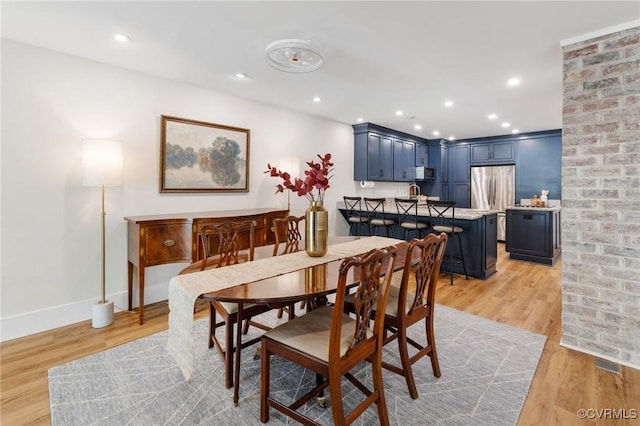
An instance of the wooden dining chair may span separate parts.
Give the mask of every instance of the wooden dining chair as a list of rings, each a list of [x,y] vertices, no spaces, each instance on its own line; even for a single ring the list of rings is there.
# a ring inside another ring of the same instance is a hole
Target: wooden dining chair
[[[300,224],[305,224],[305,215],[299,217],[293,216],[289,216],[282,218],[275,218],[272,223],[272,227],[275,234],[276,240],[273,251],[273,256],[283,255],[296,252],[302,249],[302,235],[300,231]],[[277,317],[282,319],[283,311],[288,311],[290,320],[295,314],[295,305],[289,305],[291,306],[279,308],[277,312]],[[305,307],[306,302],[302,301],[300,305],[301,310]]]
[[[334,306],[323,306],[274,328],[262,335],[260,420],[264,423],[268,421],[270,407],[303,424],[314,425],[319,424],[297,410],[315,396],[321,396],[328,386],[334,424],[350,424],[370,406],[376,404],[381,425],[389,425],[382,378],[381,355],[384,323],[383,316],[373,322],[373,309],[384,312],[389,291],[396,253],[395,246],[381,249],[374,249],[365,254],[346,258],[340,265],[336,297]],[[271,396],[270,363],[271,355],[277,355],[316,373],[316,386],[296,401],[290,404],[275,399]],[[342,380],[343,376],[367,397],[354,409],[346,415],[343,404]],[[373,390],[368,388],[350,373],[353,368],[368,358],[372,361]],[[347,288],[354,280],[357,285],[355,302],[356,318],[352,318],[342,312]]]
[[[272,223],[272,225],[276,240],[273,251],[273,256],[274,256],[296,252],[302,249],[301,245],[303,237],[300,231],[300,224],[304,225],[305,219],[305,215],[299,217],[293,216],[289,216],[281,218],[275,218]]]
[[[197,272],[212,268],[219,268],[253,260],[255,247],[255,223],[251,221],[236,222],[229,221],[218,224],[203,226],[199,234],[199,240],[202,245],[204,259],[182,270],[180,274]],[[249,324],[268,331],[268,326],[250,320],[255,316],[273,309],[267,305],[253,304],[247,304],[243,306],[242,316],[238,318],[238,307],[237,303],[232,303],[209,300],[209,310],[210,314],[208,348],[215,346],[223,360],[225,367],[225,386],[230,389],[233,385],[233,358],[234,354],[244,348],[259,342],[260,336],[243,342],[239,348],[234,347],[234,329],[238,321],[246,321],[245,329],[248,329]],[[216,335],[216,330],[223,326],[225,330],[225,338],[223,345]],[[248,249],[240,250],[241,235],[248,235]],[[219,247],[215,255],[210,253],[210,248],[215,246]],[[221,321],[216,318],[219,314]]]
[[[438,235],[428,234],[424,239],[414,239],[410,241],[401,275],[395,275],[392,284],[384,316],[385,333],[383,343],[385,345],[397,339],[401,367],[382,361],[382,367],[388,370],[405,377],[411,398],[418,399],[418,394],[412,369],[412,365],[426,355],[430,357],[434,375],[439,378],[441,374],[437,356],[434,332],[434,313],[436,286],[448,238],[445,232]],[[409,337],[407,332],[410,326],[424,320],[426,335],[426,344],[422,345]],[[353,294],[346,297],[345,312],[354,312],[356,306]],[[413,346],[418,351],[409,356],[409,345]]]

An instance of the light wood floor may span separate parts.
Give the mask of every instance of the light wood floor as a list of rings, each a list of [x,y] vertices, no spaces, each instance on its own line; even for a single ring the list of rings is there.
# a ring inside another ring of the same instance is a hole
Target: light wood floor
[[[443,273],[438,285],[437,302],[463,311],[545,335],[548,339],[517,425],[638,425],[640,420],[579,419],[576,413],[579,409],[625,409],[628,417],[632,417],[634,409],[640,415],[640,371],[622,366],[620,375],[595,368],[593,357],[561,347],[561,264],[552,267],[509,260],[501,245],[497,274],[485,281],[456,276],[453,287],[449,285],[449,277]],[[47,370],[51,367],[131,341],[167,329],[167,303],[158,303],[145,308],[145,325],[137,325],[137,315],[126,312],[117,313],[113,326],[102,329],[93,329],[88,321],[6,342],[1,344],[0,425],[17,425],[50,424]],[[201,309],[197,316],[206,316],[206,309]]]

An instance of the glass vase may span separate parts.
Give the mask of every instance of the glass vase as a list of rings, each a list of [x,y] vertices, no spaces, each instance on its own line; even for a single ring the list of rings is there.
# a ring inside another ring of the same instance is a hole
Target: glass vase
[[[328,248],[328,212],[323,206],[323,201],[312,201],[305,213],[305,250],[307,254],[312,257],[320,257],[326,255]]]

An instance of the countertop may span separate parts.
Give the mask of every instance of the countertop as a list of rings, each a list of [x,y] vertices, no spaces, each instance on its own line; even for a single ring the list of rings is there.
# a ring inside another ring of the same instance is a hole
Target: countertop
[[[560,206],[539,207],[523,206],[519,206],[515,205],[517,206],[510,206],[505,209],[508,210],[520,210],[541,211],[548,211],[557,212],[561,211],[562,207]]]
[[[455,208],[455,220],[476,220],[488,215],[497,214],[488,210],[484,210],[461,208]],[[418,205],[418,216],[429,217],[433,217],[430,214],[425,202],[424,204],[420,203]],[[398,214],[395,205],[385,205],[385,213],[392,214]],[[337,202],[337,209],[345,209],[345,205],[344,202]],[[450,217],[449,211],[443,216]],[[362,208],[361,211],[367,213],[366,209]]]

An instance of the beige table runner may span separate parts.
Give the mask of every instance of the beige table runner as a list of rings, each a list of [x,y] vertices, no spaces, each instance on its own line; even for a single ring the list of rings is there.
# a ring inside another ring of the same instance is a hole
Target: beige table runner
[[[203,294],[263,279],[269,278],[314,266],[340,260],[353,255],[364,253],[372,249],[385,247],[398,244],[399,240],[385,237],[369,237],[329,246],[327,255],[320,257],[310,257],[303,251],[281,256],[272,257],[220,268],[176,276],[171,279],[169,285],[169,324],[167,350],[175,359],[187,380],[191,378],[194,364],[193,353],[193,315],[196,299]]]

